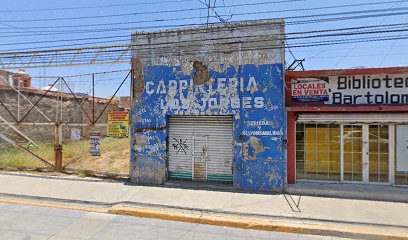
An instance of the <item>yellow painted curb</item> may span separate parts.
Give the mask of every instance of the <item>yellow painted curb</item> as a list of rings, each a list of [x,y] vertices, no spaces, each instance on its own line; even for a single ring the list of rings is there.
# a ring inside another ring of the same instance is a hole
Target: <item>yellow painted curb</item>
[[[259,219],[254,219],[239,217],[230,217],[215,215],[207,213],[201,213],[187,212],[164,209],[144,208],[120,206],[114,206],[110,208],[102,207],[92,207],[70,204],[64,204],[42,201],[14,199],[0,199],[0,203],[5,203],[37,206],[90,212],[107,213],[139,217],[150,218],[191,223],[211,225],[237,228],[292,233],[331,236],[366,239],[375,240],[373,239],[384,240],[397,240],[408,239],[408,233],[404,232],[391,232],[370,227],[349,227],[338,225],[306,224],[271,221]]]
[[[22,205],[27,205],[43,207],[57,208],[61,209],[74,210],[90,212],[107,213],[109,213],[110,208],[94,207],[88,207],[84,206],[67,204],[65,205],[56,203],[41,201],[30,200],[12,199],[0,199],[0,203],[6,203]]]
[[[186,213],[177,211],[158,209],[139,208],[133,207],[115,206],[110,209],[109,213],[148,218],[152,218],[175,221],[200,224],[212,225],[238,228],[281,232],[303,234],[320,235],[342,237],[355,238],[372,239],[387,240],[394,239],[399,240],[404,239],[408,239],[408,233],[398,232],[391,232],[375,228],[353,227],[349,227],[338,225],[301,224],[273,221],[245,218],[227,217],[208,214]]]

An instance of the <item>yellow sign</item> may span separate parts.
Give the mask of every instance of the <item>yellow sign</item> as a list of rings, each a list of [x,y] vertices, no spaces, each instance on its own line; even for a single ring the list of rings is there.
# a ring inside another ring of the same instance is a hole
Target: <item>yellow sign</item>
[[[115,137],[128,137],[129,135],[129,113],[125,111],[121,112],[109,112],[108,115],[108,136]]]

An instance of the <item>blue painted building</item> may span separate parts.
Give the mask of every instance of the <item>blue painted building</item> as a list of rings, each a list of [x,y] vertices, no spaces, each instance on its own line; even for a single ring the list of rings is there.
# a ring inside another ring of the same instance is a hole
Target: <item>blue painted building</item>
[[[133,71],[132,83],[133,95],[131,118],[131,180],[136,183],[151,184],[162,184],[168,179],[180,179],[198,181],[211,181],[231,183],[237,188],[258,191],[279,191],[283,189],[286,177],[286,117],[284,97],[284,20],[268,20],[240,22],[206,27],[170,30],[150,33],[137,32],[132,35],[133,51],[132,67]]]

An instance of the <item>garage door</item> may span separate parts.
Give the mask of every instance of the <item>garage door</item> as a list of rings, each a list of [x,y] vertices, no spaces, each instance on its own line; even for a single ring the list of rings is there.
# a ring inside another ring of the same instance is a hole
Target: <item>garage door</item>
[[[232,182],[233,146],[233,131],[232,116],[174,116],[169,118],[169,155],[168,170],[170,179],[181,179],[209,181]]]

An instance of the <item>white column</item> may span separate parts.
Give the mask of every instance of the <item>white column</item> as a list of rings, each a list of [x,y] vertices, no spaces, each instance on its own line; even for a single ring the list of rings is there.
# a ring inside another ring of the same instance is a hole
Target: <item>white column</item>
[[[368,183],[369,181],[369,125],[365,124],[364,124],[362,129],[363,133],[363,149],[362,147],[363,160],[362,164],[363,164],[362,168],[363,180],[364,183]]]
[[[390,124],[389,127],[389,183],[392,185],[396,184],[395,183],[395,138],[396,140],[395,135],[395,124]]]
[[[342,123],[340,126],[340,162],[340,172],[341,182],[345,181],[344,180],[344,126]]]

